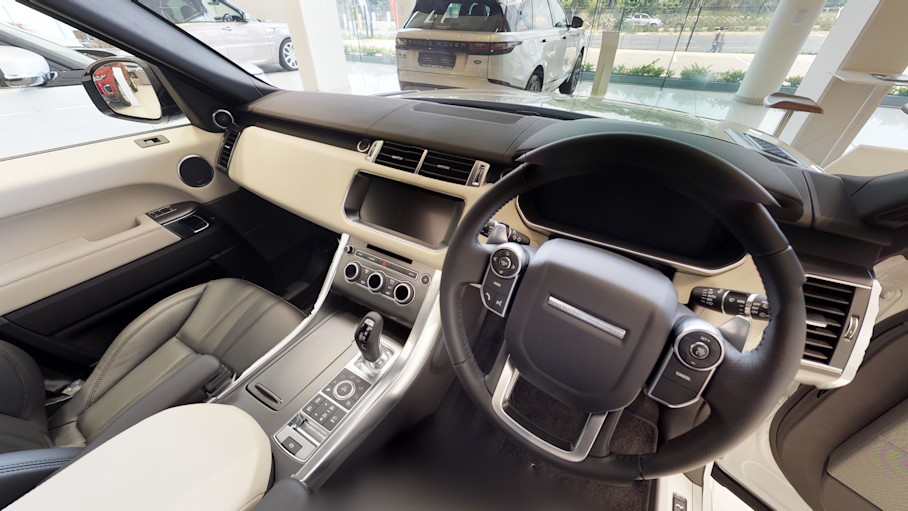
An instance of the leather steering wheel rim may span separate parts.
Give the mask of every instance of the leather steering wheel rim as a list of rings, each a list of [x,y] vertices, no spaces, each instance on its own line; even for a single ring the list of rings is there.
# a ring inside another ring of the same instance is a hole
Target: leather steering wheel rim
[[[765,206],[778,205],[761,185],[730,163],[695,146],[669,138],[639,133],[608,133],[571,138],[545,145],[521,157],[521,165],[496,183],[477,200],[462,219],[448,247],[440,289],[441,317],[445,343],[457,376],[469,396],[495,425],[540,459],[576,475],[618,483],[662,477],[696,468],[716,459],[756,429],[769,414],[798,370],[805,340],[805,313],[802,287],[805,277],[799,260]],[[513,198],[528,191],[562,179],[580,176],[621,176],[632,169],[636,176],[670,187],[703,205],[734,235],[750,255],[762,279],[771,307],[769,323],[758,348],[742,353],[727,344],[725,360],[720,364],[702,397],[710,404],[710,417],[694,429],[659,446],[653,454],[592,456],[572,461],[553,455],[524,438],[493,411],[491,377],[480,369],[474,357],[463,318],[462,296],[468,286],[481,280],[493,248],[476,240],[484,223]]]

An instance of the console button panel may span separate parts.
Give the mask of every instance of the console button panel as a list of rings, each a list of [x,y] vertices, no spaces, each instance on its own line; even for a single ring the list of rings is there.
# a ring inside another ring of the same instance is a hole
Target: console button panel
[[[382,340],[380,366],[365,361],[359,353],[310,399],[274,436],[275,442],[282,447],[284,451],[301,461],[305,461],[336,429],[346,419],[357,412],[357,406],[399,357],[400,349],[396,344]]]

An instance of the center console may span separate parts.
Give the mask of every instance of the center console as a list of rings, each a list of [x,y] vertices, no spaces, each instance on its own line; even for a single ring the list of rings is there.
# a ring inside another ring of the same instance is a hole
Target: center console
[[[270,437],[275,461],[275,478],[292,476],[312,487],[318,486],[377,427],[419,378],[444,373],[433,366],[433,357],[446,356],[440,342],[440,316],[438,304],[439,270],[343,235],[313,313],[272,351],[211,401],[238,406],[255,418]]]

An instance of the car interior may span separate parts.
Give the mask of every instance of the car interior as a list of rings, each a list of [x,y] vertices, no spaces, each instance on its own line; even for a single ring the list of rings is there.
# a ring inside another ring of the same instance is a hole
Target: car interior
[[[723,485],[754,510],[771,508],[714,462],[736,446],[755,445],[752,464],[772,469],[809,508],[821,510],[896,510],[908,506],[908,317],[905,303],[880,311],[881,279],[898,287],[908,242],[908,170],[878,177],[829,175],[797,152],[764,133],[678,121],[676,128],[523,105],[425,95],[382,97],[282,90],[258,80],[138,2],[29,0],[21,2],[127,50],[146,75],[135,94],[161,102],[161,118],[185,115],[189,124],[0,161],[0,506],[12,509],[607,509],[636,510],[687,509],[687,500],[666,481]],[[106,115],[132,115],[107,105],[90,80],[103,59],[87,67],[83,85]]]

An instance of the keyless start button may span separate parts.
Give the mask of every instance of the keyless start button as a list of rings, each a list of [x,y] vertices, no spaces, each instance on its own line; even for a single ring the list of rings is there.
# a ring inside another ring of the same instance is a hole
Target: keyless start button
[[[711,368],[718,364],[721,359],[723,347],[720,340],[708,333],[703,331],[695,331],[686,334],[679,340],[676,353],[679,359],[687,366],[694,369],[702,370]]]
[[[691,345],[689,350],[692,356],[697,359],[700,360],[706,359],[710,353],[709,347],[703,342],[697,341]]]

